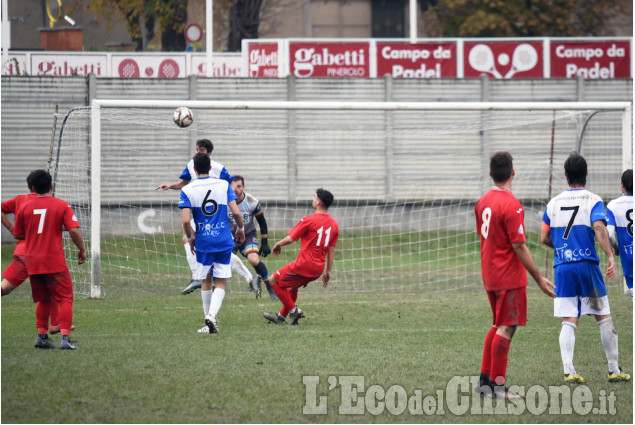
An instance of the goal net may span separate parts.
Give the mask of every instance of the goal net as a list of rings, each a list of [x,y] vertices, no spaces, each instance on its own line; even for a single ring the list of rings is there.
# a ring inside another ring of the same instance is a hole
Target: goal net
[[[76,265],[76,250],[67,239],[68,261],[77,293],[97,297],[123,291],[132,295],[149,291],[178,291],[188,284],[191,274],[184,252],[178,190],[155,190],[161,183],[175,183],[193,155],[196,139],[207,138],[215,144],[212,159],[223,164],[230,174],[244,176],[246,191],[260,200],[268,226],[270,245],[281,239],[304,216],[312,213],[311,203],[316,189],[322,187],[334,193],[335,201],[330,211],[341,226],[330,291],[442,291],[481,286],[479,240],[475,232],[474,204],[493,185],[488,175],[490,154],[506,150],[514,156],[513,194],[523,202],[529,248],[542,271],[552,275],[553,254],[538,242],[542,215],[549,199],[567,188],[562,164],[571,151],[579,151],[589,162],[587,188],[607,201],[620,196],[619,180],[623,169],[632,167],[631,103],[453,103],[138,101],[96,100],[91,107],[73,109],[59,117],[50,165],[56,196],[69,202],[78,216],[89,252],[88,265]],[[295,258],[300,247],[298,243],[285,247],[281,256],[260,257],[270,274]],[[184,130],[172,123],[172,111],[180,105],[192,108],[195,122]],[[228,283],[229,292],[248,292],[246,282],[236,275]],[[608,286],[621,287],[621,279],[607,280]],[[316,290],[321,284],[313,283],[306,290]],[[254,269],[241,257],[252,273]]]

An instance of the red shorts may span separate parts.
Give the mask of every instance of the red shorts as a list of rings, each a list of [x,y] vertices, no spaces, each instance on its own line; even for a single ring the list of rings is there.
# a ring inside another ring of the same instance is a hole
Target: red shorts
[[[290,267],[292,263],[283,267],[274,273],[274,277],[276,281],[281,288],[293,288],[304,287],[309,283],[319,278],[319,276],[314,277],[310,277],[302,276],[293,272]]]
[[[487,293],[493,314],[493,326],[526,326],[527,307],[526,286],[521,287],[509,290],[487,291]]]
[[[40,301],[45,300],[51,297],[59,303],[66,301],[73,302],[73,289],[71,277],[69,271],[67,270],[59,273],[32,275],[30,277],[33,301],[36,303]]]
[[[10,282],[13,286],[17,287],[23,283],[27,279],[28,275],[25,263],[25,256],[15,256],[14,254],[13,259],[9,265],[5,270],[3,274],[3,278]]]

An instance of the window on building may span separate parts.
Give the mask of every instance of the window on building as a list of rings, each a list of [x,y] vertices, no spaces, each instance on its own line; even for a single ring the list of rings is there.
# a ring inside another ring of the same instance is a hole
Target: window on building
[[[406,0],[371,0],[371,36],[377,38],[403,38],[405,35],[405,10]]]

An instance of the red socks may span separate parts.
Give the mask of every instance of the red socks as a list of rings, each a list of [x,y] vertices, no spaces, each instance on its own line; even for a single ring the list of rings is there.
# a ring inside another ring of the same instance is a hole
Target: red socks
[[[491,357],[492,361],[491,364],[490,381],[499,385],[504,385],[505,381],[508,358],[508,354],[510,346],[510,340],[503,337],[503,336],[496,334],[493,339],[491,349]]]
[[[496,333],[497,329],[495,326],[492,326],[487,334],[485,338],[483,353],[481,369],[481,374],[486,374],[484,375],[490,376],[491,366],[492,361],[491,352],[492,342]]]
[[[289,313],[289,312],[295,308],[295,301],[297,298],[297,288],[292,291],[287,291],[286,289],[282,289],[276,282],[272,287],[276,293],[283,305],[282,309],[280,310],[280,314],[286,317]]]
[[[59,304],[56,300],[51,300],[50,315],[50,327],[54,327],[59,325]]]
[[[38,334],[47,334],[48,330],[50,310],[54,307],[51,307],[53,301],[50,299],[42,301],[39,301],[36,306],[36,325]]]
[[[72,303],[67,301],[67,302],[60,303],[59,312],[59,319],[61,330],[61,335],[69,335],[71,330],[72,320],[73,316],[73,312]]]

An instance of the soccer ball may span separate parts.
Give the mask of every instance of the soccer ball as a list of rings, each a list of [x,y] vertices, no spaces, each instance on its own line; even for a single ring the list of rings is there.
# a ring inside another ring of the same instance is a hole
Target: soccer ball
[[[176,125],[182,128],[187,127],[191,125],[193,121],[193,116],[192,112],[189,108],[185,107],[180,107],[175,110],[173,115],[173,119]]]

